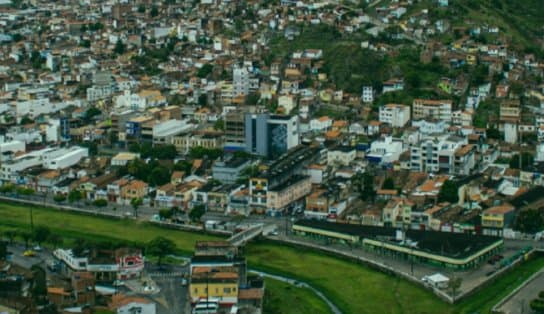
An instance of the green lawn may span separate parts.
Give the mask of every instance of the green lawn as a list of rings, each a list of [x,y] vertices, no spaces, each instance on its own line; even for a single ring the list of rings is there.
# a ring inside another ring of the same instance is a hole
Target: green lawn
[[[250,267],[279,274],[284,274],[308,282],[323,292],[345,313],[473,313],[477,311],[485,313],[503,297],[537,270],[544,267],[544,258],[540,257],[529,261],[500,278],[483,290],[454,306],[446,304],[421,287],[396,277],[379,272],[359,264],[314,251],[267,242],[249,243],[245,250]],[[41,208],[34,210],[34,225],[46,225],[54,232],[68,239],[82,238],[104,240],[120,240],[143,243],[158,235],[172,239],[180,251],[186,253],[191,252],[196,240],[219,239],[212,236],[159,228],[146,223],[141,223],[130,220],[119,221]],[[282,283],[273,283],[269,286],[272,300],[290,300],[279,303],[280,309],[273,308],[268,312],[281,313],[309,313],[326,311],[322,301],[308,290],[286,289]],[[28,230],[29,210],[23,206],[3,203],[0,207],[0,231],[11,229],[21,229]],[[275,304],[267,304],[267,310]],[[296,301],[297,297],[307,302]]]
[[[307,288],[300,288],[283,282],[268,278],[265,279],[266,288],[264,304],[264,313],[276,314],[299,313],[312,313],[314,314],[329,313],[329,306],[321,299],[316,297],[316,296],[312,291]]]

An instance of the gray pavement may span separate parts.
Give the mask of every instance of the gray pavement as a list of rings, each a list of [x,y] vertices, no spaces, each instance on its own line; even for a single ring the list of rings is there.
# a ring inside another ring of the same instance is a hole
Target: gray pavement
[[[531,313],[530,304],[531,300],[536,299],[540,291],[544,291],[544,269],[543,269],[533,277],[531,281],[527,285],[523,287],[501,306],[497,310],[505,314],[518,314]]]

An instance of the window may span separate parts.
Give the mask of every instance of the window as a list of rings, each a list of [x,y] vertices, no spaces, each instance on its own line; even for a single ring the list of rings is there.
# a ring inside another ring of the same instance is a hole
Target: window
[[[225,293],[230,293],[231,292],[231,288],[224,288],[223,291]]]

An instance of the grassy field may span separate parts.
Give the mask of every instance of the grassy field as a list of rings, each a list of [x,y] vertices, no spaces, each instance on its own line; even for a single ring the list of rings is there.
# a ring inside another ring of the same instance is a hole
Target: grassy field
[[[244,250],[250,266],[265,271],[291,276],[310,283],[323,292],[345,313],[473,313],[477,311],[481,313],[488,313],[490,308],[509,292],[536,271],[544,266],[544,258],[533,259],[505,275],[483,290],[454,306],[446,304],[421,287],[396,277],[379,272],[362,265],[310,250],[290,247],[268,242],[250,243]],[[181,251],[186,253],[191,252],[195,241],[202,240],[217,239],[217,237],[173,230],[162,229],[148,224],[125,220],[118,221],[46,209],[34,209],[34,221],[36,225],[47,225],[51,230],[67,239],[76,238],[106,240],[122,240],[143,243],[158,235],[172,239]],[[291,302],[274,302],[266,308],[275,313],[301,313],[326,311],[322,301],[309,291],[289,290],[282,284],[273,282],[269,287],[273,300],[292,300],[287,298],[296,298]],[[0,204],[0,231],[11,229],[19,229],[28,230],[29,210],[19,205]],[[307,302],[296,301],[297,297]],[[281,306],[279,308],[269,307],[274,305]]]
[[[275,314],[300,313],[312,313],[314,314],[329,313],[329,307],[324,301],[319,298],[317,298],[313,292],[307,288],[299,288],[283,282],[268,278],[265,279],[266,289],[264,304],[264,313]]]

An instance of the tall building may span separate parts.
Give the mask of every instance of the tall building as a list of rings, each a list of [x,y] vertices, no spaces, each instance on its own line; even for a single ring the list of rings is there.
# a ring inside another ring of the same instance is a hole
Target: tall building
[[[403,127],[410,119],[410,107],[405,105],[397,104],[387,104],[379,108],[379,121],[390,124],[393,127]]]
[[[236,110],[234,111],[229,111],[225,116],[225,145],[224,147],[226,151],[237,151],[245,149],[245,114],[241,111]]]
[[[250,75],[246,67],[235,67],[233,70],[233,96],[237,97],[235,96],[247,95],[249,94],[250,80]]]
[[[275,158],[286,152],[290,149],[298,145],[300,140],[298,116],[278,115],[271,115],[267,113],[255,114],[247,113],[245,116],[245,151],[267,157]]]
[[[419,99],[415,99],[412,108],[413,112],[411,117],[416,120],[427,118],[436,119],[446,121],[452,121],[452,100],[435,100]]]

